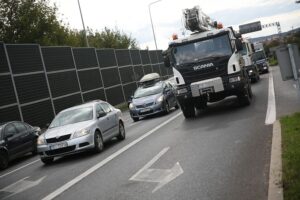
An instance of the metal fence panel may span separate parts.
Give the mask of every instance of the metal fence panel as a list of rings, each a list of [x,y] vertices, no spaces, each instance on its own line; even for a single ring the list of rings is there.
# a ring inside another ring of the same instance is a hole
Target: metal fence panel
[[[47,85],[45,76],[44,72],[39,74],[35,74],[22,76],[18,76],[14,78],[15,80],[16,87],[20,103],[22,104],[42,99],[47,98],[49,98],[48,86]]]
[[[92,69],[94,70],[78,71],[78,73],[79,79],[82,91],[86,91],[102,87],[102,80],[100,74],[99,69]]]
[[[135,81],[135,78],[133,68],[132,66],[127,66],[129,67],[125,67],[119,68],[120,73],[122,82],[122,84],[130,83]]]
[[[151,64],[148,50],[140,50],[141,60],[142,58],[142,64],[144,65]]]
[[[127,102],[130,98],[134,93],[134,92],[137,88],[137,87],[136,83],[133,83],[123,86],[124,91],[125,95],[125,99]]]
[[[6,105],[12,104],[18,102],[16,101],[16,97],[15,95],[12,81],[11,76],[12,75],[4,75],[0,76],[0,107]]]
[[[140,50],[130,50],[130,54],[132,59],[132,64],[135,65],[140,65],[142,64],[141,59]]]
[[[14,74],[26,73],[39,71],[43,71],[43,66],[40,53],[39,46],[40,45],[15,45],[7,44],[6,47],[10,62],[12,70]]]
[[[16,121],[20,121],[21,119],[19,110],[17,105],[13,106],[0,109],[0,122]]]
[[[129,50],[123,49],[117,49],[119,50],[115,50],[118,66],[125,66],[132,65],[131,58],[130,59],[130,54]]]
[[[108,89],[105,90],[107,96],[107,100],[110,104],[115,105],[120,104],[124,102],[125,102],[125,101],[122,94],[123,94],[122,87],[120,86],[116,86],[118,87],[115,87]]]
[[[69,69],[73,69],[75,68],[73,59],[72,52],[70,47],[42,47],[42,51],[44,62],[46,69],[48,72],[52,71],[56,71]]]
[[[53,101],[56,113],[58,113],[64,109],[68,108],[73,106],[82,104],[82,100],[80,94],[75,94],[73,95],[57,99]]]
[[[135,80],[138,81],[144,76],[144,71],[142,66],[140,64],[139,66],[135,66],[133,67],[135,76]]]
[[[119,75],[118,68],[116,67],[114,68],[105,69],[101,70],[102,75],[104,84],[105,87],[109,87],[121,84],[120,78]]]
[[[72,50],[74,55],[74,59],[76,64],[77,69],[82,69],[94,67],[98,67],[98,64],[96,56],[95,49],[93,48],[73,48]]]
[[[41,102],[25,106],[21,107],[22,112],[25,123],[26,122],[34,126],[38,126],[45,127],[46,124],[51,122],[53,120],[54,116],[52,108],[51,101],[50,100],[46,100],[46,101]]]
[[[116,60],[115,53],[114,49],[100,49],[96,50],[99,63],[101,69],[102,68],[117,66]]]
[[[106,101],[106,100],[105,96],[104,91],[103,89],[98,89],[100,90],[97,90],[89,92],[83,94],[84,101],[86,102],[99,99],[102,100]]]

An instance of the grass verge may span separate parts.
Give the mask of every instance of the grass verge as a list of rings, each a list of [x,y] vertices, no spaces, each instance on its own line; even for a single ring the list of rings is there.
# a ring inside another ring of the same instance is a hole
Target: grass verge
[[[282,136],[282,154],[283,176],[283,184],[284,200],[300,200],[300,113],[295,113],[295,114],[281,118]]]

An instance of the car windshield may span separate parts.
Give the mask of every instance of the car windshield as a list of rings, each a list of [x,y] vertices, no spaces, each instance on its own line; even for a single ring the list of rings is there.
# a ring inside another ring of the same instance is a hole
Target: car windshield
[[[186,63],[197,62],[201,60],[206,58],[215,57],[228,56],[232,54],[232,51],[228,35],[227,34],[221,36],[210,39],[205,40],[193,43],[186,44],[179,46],[175,47],[173,51],[174,60],[176,65],[181,65]]]
[[[265,59],[265,55],[263,51],[257,51],[259,52],[255,52],[253,56],[253,60],[256,61],[260,60]]]
[[[149,86],[141,86],[138,88],[137,89],[134,94],[134,98],[139,98],[149,96],[156,94],[162,93],[163,89],[163,84],[162,82],[158,82],[153,85]]]
[[[91,107],[86,107],[82,108],[79,108],[65,111],[57,115],[49,127],[50,128],[52,128],[66,125],[91,120],[93,119],[93,108]]]

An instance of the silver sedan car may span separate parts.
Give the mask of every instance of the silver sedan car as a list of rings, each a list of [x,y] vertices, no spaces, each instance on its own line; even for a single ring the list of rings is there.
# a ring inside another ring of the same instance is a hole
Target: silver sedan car
[[[116,136],[120,140],[125,140],[125,130],[121,111],[115,108],[106,102],[99,100],[91,102],[69,108],[62,111],[56,116],[48,128],[46,132],[39,136],[37,143],[37,148],[42,162],[48,164],[53,163],[54,157],[72,154],[86,150],[92,149],[96,152],[101,152],[105,142]]]

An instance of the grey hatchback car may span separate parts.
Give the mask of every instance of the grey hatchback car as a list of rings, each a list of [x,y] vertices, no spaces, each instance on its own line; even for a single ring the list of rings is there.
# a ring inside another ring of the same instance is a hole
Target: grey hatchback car
[[[91,102],[69,108],[62,111],[56,116],[48,128],[46,132],[39,136],[37,143],[37,148],[42,162],[48,164],[53,163],[54,157],[67,155],[77,153],[83,151],[92,149],[96,152],[102,152],[104,142],[116,137],[120,140],[125,140],[125,132],[124,123],[122,119],[122,114],[120,110],[115,108],[108,103],[100,100]]]

